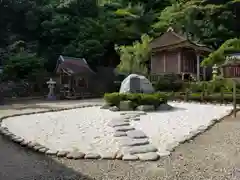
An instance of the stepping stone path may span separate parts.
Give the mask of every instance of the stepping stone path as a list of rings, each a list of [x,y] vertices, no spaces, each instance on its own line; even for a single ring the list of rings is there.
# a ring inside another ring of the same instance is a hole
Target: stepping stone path
[[[140,121],[140,115],[144,115],[147,113],[141,112],[129,112],[125,113],[121,113],[121,118],[117,119],[113,119],[108,125],[113,128],[115,129],[114,137],[117,137],[118,142],[121,148],[120,150],[120,154],[117,154],[115,158],[120,159],[127,161],[141,160],[142,161],[152,161],[157,160],[159,159],[159,155],[157,153],[158,150],[154,146],[149,143],[149,139],[148,138],[144,132],[140,130],[136,130],[135,128],[131,126],[129,122],[132,121]]]

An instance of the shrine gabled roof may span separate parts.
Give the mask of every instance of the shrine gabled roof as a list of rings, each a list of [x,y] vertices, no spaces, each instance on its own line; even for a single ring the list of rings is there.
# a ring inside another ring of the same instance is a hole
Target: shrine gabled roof
[[[185,37],[175,32],[174,31],[172,28],[169,28],[164,34],[157,38],[153,40],[150,44],[151,49],[167,49],[174,46],[179,45],[188,46],[193,46],[200,49],[200,50],[207,51],[212,51],[204,45],[191,41]]]
[[[60,55],[58,60],[57,67],[57,71],[58,73],[60,69],[64,69],[66,71],[71,74],[91,74],[95,73],[89,66],[87,62],[84,58],[80,58],[64,56]]]

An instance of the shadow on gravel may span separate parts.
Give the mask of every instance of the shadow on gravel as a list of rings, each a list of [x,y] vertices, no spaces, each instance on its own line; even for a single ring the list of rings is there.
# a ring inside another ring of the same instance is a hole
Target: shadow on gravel
[[[79,173],[63,165],[44,155],[38,154],[24,148],[12,142],[1,136],[0,137],[0,180],[92,180],[91,178]]]

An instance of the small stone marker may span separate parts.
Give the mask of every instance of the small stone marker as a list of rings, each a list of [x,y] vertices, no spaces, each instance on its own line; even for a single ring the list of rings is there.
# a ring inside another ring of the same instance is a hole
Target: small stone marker
[[[128,131],[127,134],[128,137],[137,139],[140,138],[146,138],[147,137],[145,133],[139,130],[134,130],[132,131]]]

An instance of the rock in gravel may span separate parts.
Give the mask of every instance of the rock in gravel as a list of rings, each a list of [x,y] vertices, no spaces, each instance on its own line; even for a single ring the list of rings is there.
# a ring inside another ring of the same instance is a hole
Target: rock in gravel
[[[127,161],[135,161],[139,159],[138,156],[127,154],[123,156],[122,159],[122,160]]]
[[[46,154],[49,155],[56,155],[57,153],[57,151],[49,149],[49,150],[46,151]]]
[[[167,104],[162,104],[156,109],[160,111],[165,111],[173,109],[173,107]]]
[[[123,126],[127,126],[131,125],[127,122],[123,120],[113,120],[107,124],[112,127]]]
[[[26,145],[30,148],[32,148],[36,146],[37,146],[41,145],[35,142],[30,142]]]
[[[45,147],[43,147],[37,150],[39,151],[37,152],[46,153],[46,151],[50,150],[49,149]]]
[[[101,153],[100,157],[101,155],[101,159],[104,159],[111,160],[115,159],[117,154],[112,152],[104,152],[106,153]]]
[[[159,155],[155,152],[151,152],[147,153],[137,154],[137,155],[141,161],[155,161],[159,159]]]
[[[126,138],[127,139],[123,139],[119,141],[122,146],[137,146],[149,144],[149,142],[147,138],[142,139],[138,139]]]
[[[127,136],[126,132],[121,131],[117,131],[114,133],[114,137],[120,137]]]
[[[156,108],[152,105],[141,105],[136,108],[136,109],[142,111],[154,111],[155,109]]]
[[[81,152],[78,152],[75,151],[68,153],[66,157],[69,159],[75,159],[75,160],[84,158],[85,154]]]
[[[123,156],[123,155],[121,151],[118,151],[116,154],[116,159],[121,160]]]
[[[40,145],[37,145],[32,148],[36,151],[37,151],[42,148],[44,147]]]
[[[64,157],[70,152],[66,151],[60,151],[57,153],[57,157]]]
[[[125,155],[125,153],[132,154],[138,154],[152,152],[157,152],[157,148],[156,148],[153,146],[149,144],[148,145],[134,146],[130,147],[126,147],[126,149],[124,146],[123,151]]]
[[[114,130],[119,131],[123,131],[124,132],[134,130],[134,128],[130,126],[119,126],[114,128],[116,129]]]
[[[147,137],[145,133],[139,130],[134,130],[132,131],[128,131],[127,134],[128,137],[136,139],[141,138],[146,138]]]
[[[20,144],[20,145],[25,146],[27,146],[29,142],[25,140],[23,140]]]
[[[119,111],[119,108],[116,106],[112,106],[114,107],[110,107],[109,110],[114,112]]]
[[[85,155],[85,159],[99,159],[100,157],[100,155],[95,153],[88,153]]]
[[[20,137],[16,137],[12,140],[17,143],[21,143],[24,139]]]

